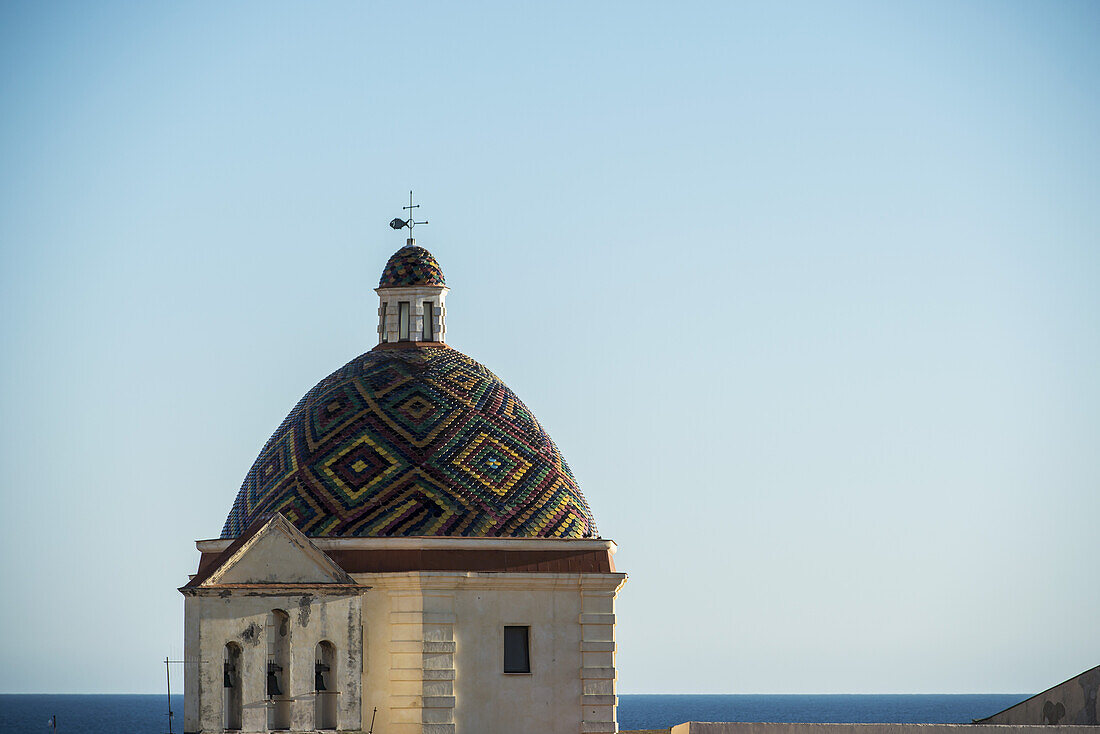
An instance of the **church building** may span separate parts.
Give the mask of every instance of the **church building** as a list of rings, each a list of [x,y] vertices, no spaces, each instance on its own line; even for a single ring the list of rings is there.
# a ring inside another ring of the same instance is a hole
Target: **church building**
[[[627,576],[615,570],[615,543],[599,536],[591,511],[560,451],[526,405],[489,369],[447,345],[447,287],[438,261],[412,238],[386,262],[378,287],[377,345],[324,378],[299,401],[263,447],[236,496],[219,539],[196,541],[201,555],[196,572],[180,590],[185,598],[185,732],[348,731],[394,734],[568,734],[616,731],[615,599]]]

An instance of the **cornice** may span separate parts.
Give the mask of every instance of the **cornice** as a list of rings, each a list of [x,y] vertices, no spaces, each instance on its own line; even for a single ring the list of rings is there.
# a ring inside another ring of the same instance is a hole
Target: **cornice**
[[[423,571],[417,572],[350,574],[357,582],[377,589],[398,590],[547,590],[573,588],[578,590],[617,593],[627,579],[626,573],[577,574],[537,573],[492,573]]]
[[[556,551],[567,550],[586,551],[603,550],[614,554],[618,549],[613,540],[603,539],[492,538],[464,538],[422,536],[418,537],[372,538],[335,538],[311,537],[310,541],[322,551],[337,550],[501,550]],[[221,553],[233,543],[233,539],[196,540],[196,546],[202,553]]]

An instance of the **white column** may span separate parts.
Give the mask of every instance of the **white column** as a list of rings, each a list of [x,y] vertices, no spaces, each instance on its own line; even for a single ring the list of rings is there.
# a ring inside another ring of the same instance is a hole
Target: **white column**
[[[616,687],[617,675],[615,665],[615,624],[614,603],[617,589],[595,588],[582,585],[580,622],[581,626],[582,684],[582,733],[617,732],[616,709],[617,704]]]
[[[454,683],[455,676],[454,597],[451,593],[414,590],[395,590],[390,592],[392,603],[390,618],[390,730],[396,734],[455,734],[455,706]]]

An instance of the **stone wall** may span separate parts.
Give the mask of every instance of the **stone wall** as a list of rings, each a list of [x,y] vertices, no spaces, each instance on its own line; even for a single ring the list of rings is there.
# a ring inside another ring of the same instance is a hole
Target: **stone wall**
[[[1097,731],[1094,727],[1078,726],[1021,725],[1017,726],[965,724],[828,724],[806,723],[741,723],[689,722],[672,727],[671,734],[1005,734],[1018,732],[1022,734],[1093,734]]]
[[[359,690],[362,677],[361,595],[325,597],[316,593],[282,596],[239,591],[221,596],[193,596],[185,599],[186,660],[192,662],[185,674],[185,732],[223,731],[224,721],[223,656],[227,642],[236,644],[241,650],[241,664],[237,679],[243,690],[243,732],[267,731],[268,702],[266,688],[268,636],[272,631],[266,627],[271,610],[284,610],[289,616],[290,667],[283,671],[285,692],[290,702],[293,731],[314,730],[316,695],[314,691],[315,659],[318,643],[326,641],[334,645],[339,659],[335,670],[331,672],[332,689],[339,691],[337,716],[339,729],[359,729],[362,719]]]

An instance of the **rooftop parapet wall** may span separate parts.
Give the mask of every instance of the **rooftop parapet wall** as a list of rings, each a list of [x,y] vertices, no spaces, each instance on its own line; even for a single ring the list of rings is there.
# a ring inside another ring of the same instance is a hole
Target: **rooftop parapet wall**
[[[1096,666],[1068,680],[987,718],[978,721],[982,724],[998,724],[1009,725],[1032,724],[1088,725],[1095,726],[1100,723],[1100,712],[1097,707],[1100,696],[1100,666]]]
[[[743,723],[718,722],[688,722],[672,727],[671,734],[1011,734],[1096,734],[1097,728],[1090,726],[950,724],[858,723]]]

